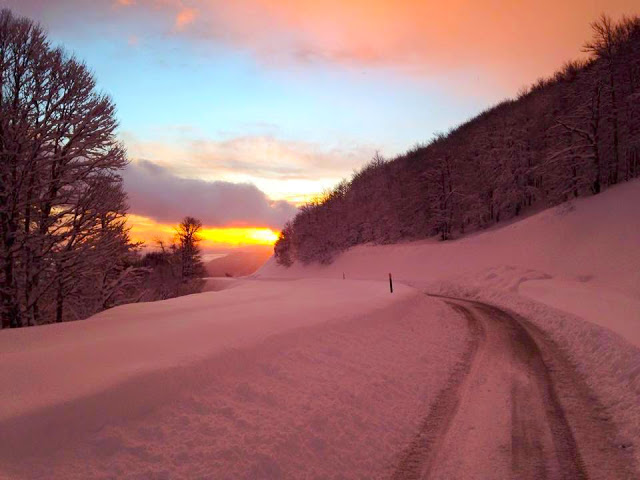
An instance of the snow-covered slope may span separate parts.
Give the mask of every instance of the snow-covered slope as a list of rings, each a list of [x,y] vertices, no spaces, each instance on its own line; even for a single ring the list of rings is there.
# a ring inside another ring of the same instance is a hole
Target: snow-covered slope
[[[366,245],[353,248],[338,256],[330,266],[293,264],[289,269],[277,266],[272,258],[257,274],[262,278],[274,277],[281,278],[314,277],[342,278],[343,272],[347,278],[368,279],[383,279],[391,272],[398,281],[424,285],[428,283],[447,281],[520,293],[550,305],[578,315],[614,331],[640,347],[640,181],[634,181],[613,188],[598,196],[582,199],[547,210],[516,223],[446,243],[429,241],[379,246]]]
[[[582,199],[547,210],[518,222],[447,243],[428,241],[382,246],[360,246],[343,253],[330,265],[295,265],[287,269],[277,266],[272,260],[257,273],[262,278],[286,278],[309,277],[383,279],[391,272],[396,279],[432,293],[480,299],[501,306],[525,317],[537,324],[558,344],[585,379],[618,426],[621,445],[632,444],[640,435],[640,210],[640,181],[634,181],[611,189],[598,196]],[[640,466],[640,448],[632,451]]]

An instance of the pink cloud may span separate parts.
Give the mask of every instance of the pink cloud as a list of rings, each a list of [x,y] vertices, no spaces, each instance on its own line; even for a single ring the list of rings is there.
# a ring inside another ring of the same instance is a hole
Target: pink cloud
[[[175,18],[175,31],[183,31],[189,24],[193,23],[197,16],[197,10],[193,8],[182,8],[177,14]]]
[[[547,0],[516,2],[509,0],[449,0],[445,2],[370,0],[233,0],[136,0],[137,7],[172,18],[174,30],[198,42],[207,41],[220,42],[251,52],[264,64],[279,66],[287,62],[325,62],[343,65],[399,68],[411,74],[422,76],[457,71],[491,72],[496,81],[512,87],[531,82],[541,75],[550,74],[564,62],[580,54],[581,47],[590,34],[589,24],[603,11],[615,16],[637,13],[637,0],[566,0],[562,2]]]
[[[112,5],[127,6],[127,15],[135,16],[141,35],[147,30],[182,35],[196,43],[211,42],[250,52],[263,64],[279,67],[288,63],[323,62],[340,65],[393,68],[421,77],[466,71],[483,74],[502,86],[517,87],[530,83],[540,76],[551,73],[565,61],[580,55],[581,46],[590,36],[590,24],[602,11],[615,17],[638,12],[637,0],[534,0],[517,2],[512,0],[452,0],[437,2],[418,0],[393,1],[389,0],[129,0],[61,0],[54,2],[39,0],[6,0],[24,12],[46,10],[46,16],[68,24],[79,17],[68,12],[88,13],[111,9],[115,23],[124,10],[113,11]]]
[[[276,2],[268,0],[241,0],[230,2],[210,0],[202,11],[201,28],[191,32],[199,37],[213,31],[216,37],[248,49],[266,62],[280,62],[284,59],[299,61],[322,61],[346,65],[398,67],[415,74],[428,75],[454,70],[491,71],[507,83],[521,84],[533,81],[537,76],[550,73],[565,61],[579,55],[583,43],[590,35],[590,23],[603,11],[615,15],[637,13],[637,0],[567,0],[563,2],[548,0],[517,2],[510,0],[449,0],[445,2],[370,0],[284,0]]]
[[[129,155],[135,159],[153,159],[154,163],[170,168],[176,164],[180,165],[179,175],[197,177],[213,177],[232,180],[232,176],[251,175],[254,179],[295,180],[312,180],[318,178],[331,178],[338,182],[342,176],[347,175],[370,159],[379,148],[373,145],[347,144],[343,146],[331,148],[310,142],[285,140],[270,136],[243,136],[222,140],[215,140],[190,134],[176,135],[167,132],[162,140],[142,140],[131,132],[125,132],[122,136],[128,147]]]

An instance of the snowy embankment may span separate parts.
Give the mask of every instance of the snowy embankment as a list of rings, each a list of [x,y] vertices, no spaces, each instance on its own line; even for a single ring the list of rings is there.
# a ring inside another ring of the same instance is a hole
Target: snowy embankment
[[[620,443],[627,445],[640,438],[640,279],[640,182],[636,181],[613,188],[598,196],[582,199],[547,210],[518,222],[447,243],[428,241],[392,245],[355,247],[342,254],[329,266],[307,266],[295,265],[288,269],[276,266],[272,260],[259,273],[262,278],[339,277],[362,279],[383,279],[390,271],[397,280],[433,293],[480,299],[509,309],[531,320],[548,332],[575,365],[612,416],[621,434]],[[640,466],[640,445],[634,445],[634,454]]]
[[[468,341],[466,322],[438,302],[400,284],[391,296],[386,282],[306,279],[286,281],[241,281],[227,289],[160,302],[118,307],[81,322],[0,332],[0,357],[6,368],[0,369],[0,443],[12,446],[0,450],[0,478],[203,478],[271,478],[345,474],[353,478],[387,476],[401,448],[412,438],[422,414],[446,382]]]

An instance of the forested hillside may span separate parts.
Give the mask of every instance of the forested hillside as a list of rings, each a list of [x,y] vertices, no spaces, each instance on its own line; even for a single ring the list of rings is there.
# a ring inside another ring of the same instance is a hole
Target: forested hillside
[[[583,49],[590,54],[589,60],[569,62],[551,78],[540,80],[513,100],[503,102],[455,129],[390,161],[378,156],[349,180],[341,182],[321,200],[303,206],[293,221],[286,225],[275,247],[275,257],[280,264],[289,265],[294,261],[327,263],[337,253],[351,246],[368,242],[385,243],[436,236],[445,240],[519,216],[533,207],[551,206],[577,197],[597,194],[611,185],[637,177],[640,173],[640,17],[627,18],[616,24],[604,16],[593,24],[593,36]]]

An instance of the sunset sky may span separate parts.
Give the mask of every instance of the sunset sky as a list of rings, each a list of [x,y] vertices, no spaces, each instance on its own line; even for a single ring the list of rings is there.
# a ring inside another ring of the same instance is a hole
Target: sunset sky
[[[640,13],[639,0],[492,0],[472,1],[284,0],[0,0],[0,4],[43,23],[52,41],[81,57],[96,74],[99,88],[111,95],[118,107],[119,135],[126,145],[132,162],[123,176],[130,199],[134,237],[149,241],[171,235],[171,226],[187,214],[200,218],[206,226],[205,245],[209,251],[239,245],[274,242],[276,232],[295,212],[295,205],[320,193],[368,161],[377,149],[389,158],[461,122],[561,66],[564,61],[581,56],[581,46],[590,36],[590,22],[603,12],[615,17]]]

